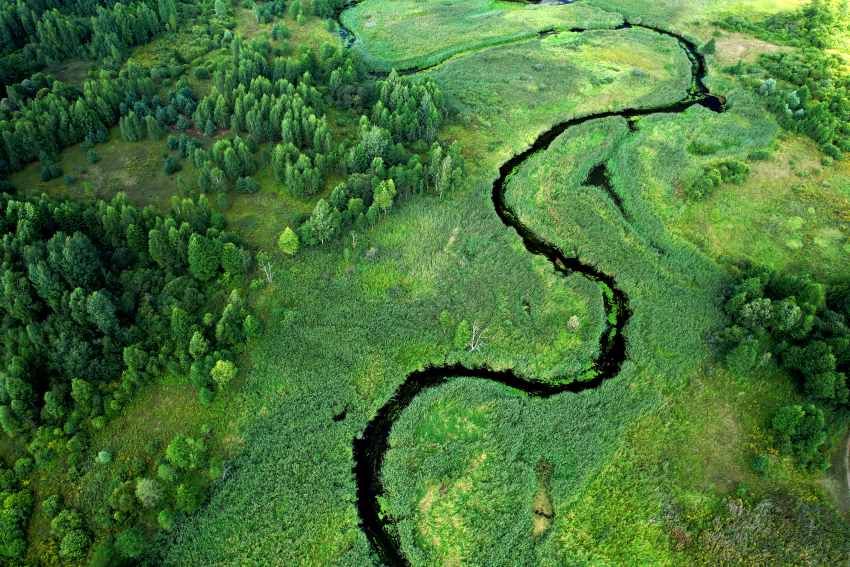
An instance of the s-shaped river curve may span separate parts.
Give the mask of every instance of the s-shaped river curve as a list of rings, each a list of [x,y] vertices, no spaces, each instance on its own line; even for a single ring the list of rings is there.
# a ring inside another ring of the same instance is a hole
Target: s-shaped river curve
[[[566,256],[560,249],[539,237],[522,223],[505,201],[506,182],[512,173],[537,152],[545,151],[554,140],[569,128],[591,120],[617,116],[625,118],[633,130],[637,118],[651,114],[683,112],[694,105],[702,105],[715,112],[724,112],[725,100],[710,93],[704,82],[707,71],[705,61],[694,43],[683,36],[659,28],[627,22],[615,29],[640,27],[674,38],[687,55],[691,63],[691,84],[686,98],[668,105],[641,109],[627,109],[588,115],[558,123],[539,135],[532,145],[500,166],[499,175],[492,185],[492,200],[496,213],[504,224],[517,232],[529,253],[546,257],[557,272],[565,276],[578,272],[611,291],[603,295],[607,321],[613,320],[601,335],[599,354],[593,362],[594,378],[565,384],[552,384],[521,376],[510,370],[496,371],[485,368],[469,368],[458,365],[433,366],[411,373],[368,423],[362,434],[353,441],[354,468],[360,524],[373,549],[385,564],[395,567],[409,565],[400,548],[399,543],[388,531],[388,520],[381,516],[378,497],[384,493],[381,472],[392,426],[417,395],[456,378],[473,378],[492,381],[524,392],[530,396],[544,398],[566,393],[577,393],[597,388],[604,382],[618,375],[627,355],[624,330],[631,314],[627,295],[618,286],[614,277],[576,258]],[[340,12],[336,17],[345,41],[354,36],[339,21]],[[405,69],[406,74],[428,69]],[[358,3],[352,1],[345,9]]]

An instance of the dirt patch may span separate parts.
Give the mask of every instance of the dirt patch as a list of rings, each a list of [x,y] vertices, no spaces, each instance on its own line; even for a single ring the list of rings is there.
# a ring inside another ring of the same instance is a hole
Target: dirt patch
[[[740,33],[730,33],[718,39],[716,43],[716,56],[718,61],[724,65],[729,65],[734,64],[741,60],[748,62],[754,61],[762,54],[780,51],[787,50],[788,48],[757,39]]]
[[[428,513],[433,505],[434,501],[437,491],[437,487],[433,485],[426,490],[425,495],[421,498],[418,506],[420,513],[424,515]]]
[[[553,465],[544,459],[541,459],[536,466],[536,474],[539,487],[533,499],[532,506],[533,515],[532,528],[532,536],[536,539],[540,538],[551,528],[554,517],[554,510],[550,494],[550,486],[553,469]]]
[[[535,495],[533,502],[533,525],[532,534],[534,538],[538,538],[548,531],[552,524],[554,515],[551,499],[545,487],[541,486]]]

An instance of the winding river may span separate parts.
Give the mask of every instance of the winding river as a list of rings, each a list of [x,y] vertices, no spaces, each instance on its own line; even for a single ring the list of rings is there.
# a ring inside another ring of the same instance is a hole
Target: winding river
[[[715,112],[723,112],[725,102],[723,98],[711,94],[705,83],[706,67],[704,59],[693,42],[673,32],[645,25],[627,22],[615,29],[640,27],[674,38],[687,55],[691,63],[692,80],[687,96],[680,101],[661,107],[623,110],[593,114],[561,122],[539,135],[531,146],[501,165],[498,178],[492,184],[492,201],[496,213],[504,224],[517,232],[529,252],[546,258],[561,275],[579,273],[592,280],[609,292],[603,294],[607,319],[613,322],[601,333],[599,354],[593,362],[594,377],[590,380],[576,381],[565,384],[552,384],[521,376],[510,370],[496,371],[485,368],[469,368],[457,365],[433,366],[411,373],[368,423],[362,434],[353,440],[354,471],[357,490],[357,507],[362,528],[375,552],[385,564],[395,567],[409,565],[400,548],[399,543],[388,530],[389,521],[381,516],[378,497],[384,493],[381,473],[384,457],[389,447],[389,437],[392,426],[416,396],[424,391],[441,385],[455,378],[471,378],[492,381],[524,392],[530,396],[545,398],[560,394],[577,393],[596,388],[606,381],[618,375],[627,353],[624,331],[631,314],[627,295],[618,286],[614,277],[576,258],[568,257],[554,245],[543,240],[523,224],[505,201],[506,183],[511,174],[534,154],[546,150],[553,141],[569,128],[588,121],[615,116],[625,118],[634,131],[636,119],[650,114],[683,112],[694,105],[702,105]],[[339,22],[339,13],[337,17],[343,39],[350,47],[355,36]],[[609,185],[606,189],[621,211],[623,207]],[[409,74],[425,71],[429,68],[404,69]],[[588,177],[605,178],[604,170]],[[553,33],[548,29],[540,35]]]

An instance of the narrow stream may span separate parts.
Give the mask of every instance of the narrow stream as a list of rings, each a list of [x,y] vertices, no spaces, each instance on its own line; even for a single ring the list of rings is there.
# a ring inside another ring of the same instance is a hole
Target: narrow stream
[[[614,277],[576,258],[566,256],[560,249],[544,240],[522,224],[505,200],[506,184],[513,172],[535,154],[546,150],[554,140],[569,128],[591,120],[617,116],[625,118],[633,131],[639,117],[660,113],[678,113],[698,104],[716,112],[724,111],[725,100],[710,93],[705,84],[706,67],[704,59],[693,42],[675,33],[649,26],[626,23],[616,29],[640,27],[674,38],[687,55],[691,63],[692,79],[688,94],[683,100],[661,107],[604,112],[571,119],[557,124],[538,136],[532,145],[503,164],[492,187],[492,201],[496,213],[504,224],[517,232],[529,252],[546,258],[561,275],[580,273],[597,283],[603,292],[606,319],[615,321],[601,333],[599,354],[593,362],[593,378],[564,384],[547,383],[521,376],[510,370],[496,371],[485,368],[469,368],[459,365],[433,366],[411,373],[368,423],[362,434],[353,441],[354,470],[357,490],[357,507],[362,528],[375,552],[385,564],[393,567],[409,565],[400,548],[399,543],[387,529],[391,521],[381,515],[378,497],[384,493],[381,472],[392,426],[416,396],[426,390],[444,384],[454,378],[472,378],[492,381],[524,392],[530,396],[544,398],[567,393],[578,393],[596,388],[606,381],[618,375],[627,355],[624,331],[631,315],[627,295],[618,286]],[[350,46],[355,38],[339,21],[339,13],[337,19],[345,44]],[[413,69],[408,72],[420,72],[427,69]]]

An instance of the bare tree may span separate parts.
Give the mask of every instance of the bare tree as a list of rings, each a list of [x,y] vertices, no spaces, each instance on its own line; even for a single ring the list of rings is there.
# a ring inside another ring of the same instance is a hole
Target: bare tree
[[[468,345],[468,351],[473,352],[477,351],[483,346],[483,337],[486,331],[486,328],[479,327],[479,325],[474,321],[470,338]]]
[[[257,256],[257,263],[259,268],[264,275],[266,279],[269,284],[273,283],[273,265],[270,258],[268,254],[263,251],[260,251]]]

